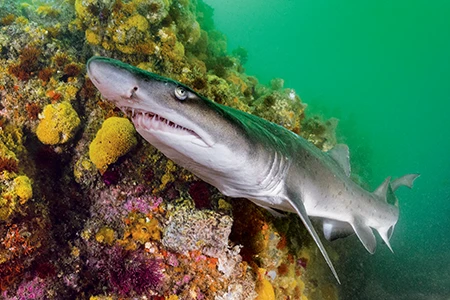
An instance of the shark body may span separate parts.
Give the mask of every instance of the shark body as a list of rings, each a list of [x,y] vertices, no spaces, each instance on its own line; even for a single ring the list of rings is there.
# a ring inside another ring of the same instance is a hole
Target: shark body
[[[387,203],[386,199],[396,202],[395,192],[399,186],[411,186],[418,174],[409,174],[392,181],[388,177],[373,194],[363,189],[349,178],[350,170],[348,148],[344,145],[338,145],[326,154],[301,137],[282,127],[250,114],[225,106],[217,104],[201,96],[188,87],[178,82],[109,58],[92,57],[87,64],[88,75],[103,97],[113,102],[131,118],[139,134],[169,158],[215,187],[227,196],[245,198],[271,211],[275,209],[295,213],[299,216],[317,245],[337,280],[338,276],[322,243],[311,222],[310,217],[322,219],[324,235],[329,240],[355,233],[368,251],[374,253],[376,245],[376,239],[372,229],[376,230],[391,250],[389,240],[399,215],[398,206]]]

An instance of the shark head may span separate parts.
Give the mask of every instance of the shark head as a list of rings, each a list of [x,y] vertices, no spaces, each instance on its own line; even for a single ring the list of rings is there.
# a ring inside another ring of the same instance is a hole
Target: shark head
[[[204,148],[211,147],[217,142],[212,134],[197,122],[191,122],[201,117],[201,111],[193,107],[203,100],[194,92],[187,87],[179,83],[142,70],[112,59],[101,57],[94,57],[89,60],[87,67],[89,76],[104,98],[112,102],[131,118],[138,131],[145,131],[155,139],[177,146],[181,141],[185,148],[189,144]]]
[[[176,81],[148,72],[113,59],[102,57],[92,57],[87,64],[87,71],[91,80],[101,93],[103,97],[112,102],[124,112],[132,120],[138,133],[149,142],[171,159],[183,166],[197,172],[200,177],[207,177],[200,171],[215,172],[225,172],[232,159],[236,160],[236,154],[245,155],[245,153],[236,153],[236,149],[245,150],[245,144],[239,137],[237,133],[241,130],[234,120],[224,118],[223,107],[199,95],[188,87]],[[209,181],[208,177],[203,180]]]

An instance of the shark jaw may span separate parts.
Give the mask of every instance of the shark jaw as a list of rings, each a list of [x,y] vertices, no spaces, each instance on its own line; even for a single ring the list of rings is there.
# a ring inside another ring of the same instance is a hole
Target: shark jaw
[[[203,147],[210,147],[195,131],[177,124],[159,115],[149,111],[140,109],[136,109],[129,107],[122,107],[119,107],[132,121],[137,131],[145,131],[159,139],[165,135],[175,137],[178,139],[183,139],[188,140],[197,145]]]

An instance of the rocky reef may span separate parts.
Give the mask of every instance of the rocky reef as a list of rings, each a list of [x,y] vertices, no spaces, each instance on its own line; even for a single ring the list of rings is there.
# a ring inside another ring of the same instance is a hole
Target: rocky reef
[[[0,8],[0,299],[276,299],[337,299],[336,282],[298,218],[294,215],[278,219],[244,199],[230,199],[167,159],[136,134],[132,125],[121,112],[100,97],[85,72],[85,63],[93,54],[112,57],[182,82],[216,102],[258,115],[302,135],[326,151],[335,144],[335,122],[305,117],[305,106],[294,90],[284,87],[280,78],[267,85],[260,84],[257,79],[246,74],[244,69],[247,53],[242,47],[227,53],[225,36],[214,28],[211,8],[200,0],[95,0],[21,2],[4,0]]]

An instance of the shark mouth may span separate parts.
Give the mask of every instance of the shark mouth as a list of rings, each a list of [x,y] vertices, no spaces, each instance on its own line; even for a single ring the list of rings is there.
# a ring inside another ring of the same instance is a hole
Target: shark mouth
[[[165,132],[179,135],[192,136],[201,139],[199,135],[193,131],[151,112],[127,107],[121,107],[120,109],[132,120],[134,124],[137,129],[143,129],[150,132],[155,131]]]

